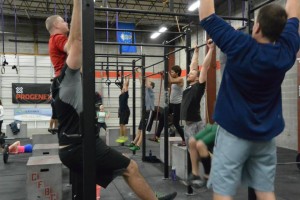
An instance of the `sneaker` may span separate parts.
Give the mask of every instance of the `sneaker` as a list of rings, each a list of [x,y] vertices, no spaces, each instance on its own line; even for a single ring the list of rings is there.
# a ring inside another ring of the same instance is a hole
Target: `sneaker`
[[[164,195],[157,193],[156,194],[157,199],[158,197],[158,200],[171,200],[175,199],[176,195],[177,197],[177,192],[175,192],[168,194]]]
[[[121,136],[115,141],[118,143],[124,143],[124,141],[123,136]]]
[[[130,147],[134,147],[136,145],[132,142],[127,146]]]
[[[3,159],[4,163],[7,163],[9,155],[9,146],[6,144],[4,147],[3,155]]]
[[[206,186],[206,181],[201,179],[200,176],[197,176],[193,174],[190,174],[187,181],[188,185],[192,186],[194,188],[198,189],[202,188]]]
[[[140,150],[140,147],[138,146],[134,146],[129,148],[131,151],[135,151]]]
[[[123,136],[123,143],[127,142],[129,138],[127,136]]]

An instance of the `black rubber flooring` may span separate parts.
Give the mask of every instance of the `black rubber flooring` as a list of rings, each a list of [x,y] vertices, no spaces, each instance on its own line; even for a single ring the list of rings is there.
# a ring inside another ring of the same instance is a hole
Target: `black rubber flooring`
[[[166,193],[172,191],[178,191],[177,200],[192,199],[204,199],[202,200],[212,199],[212,191],[208,190],[203,192],[196,192],[190,196],[186,195],[187,187],[179,181],[173,181],[169,179],[165,180],[163,178],[163,164],[159,163],[147,163],[141,161],[141,151],[138,151],[136,155],[134,155],[125,147],[114,147],[118,150],[127,154],[138,163],[142,174],[157,193]],[[31,154],[20,154],[18,155],[11,155],[7,164],[2,163],[2,156],[1,154],[0,171],[0,200],[26,200],[26,163]],[[277,170],[275,186],[275,191],[277,200],[300,200],[300,171],[295,164],[281,164],[277,166]],[[133,200],[137,198],[131,190],[126,184],[122,177],[118,177],[105,189],[101,188],[101,200]],[[278,163],[295,162],[297,153],[298,152],[282,148],[278,148]],[[68,171],[65,167],[63,170],[63,200],[71,199],[71,192],[68,175]],[[147,153],[151,149],[153,155],[159,157],[159,144],[147,141]],[[237,200],[247,200],[247,188],[240,187],[234,199]],[[30,141],[22,141],[25,143],[30,143]]]

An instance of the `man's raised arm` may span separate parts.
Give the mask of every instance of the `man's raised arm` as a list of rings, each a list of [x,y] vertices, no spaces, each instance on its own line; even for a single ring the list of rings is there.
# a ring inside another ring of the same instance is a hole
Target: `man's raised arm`
[[[193,70],[199,71],[198,70],[199,66],[198,62],[199,56],[199,49],[196,45],[194,51],[194,52],[190,66],[190,71]]]
[[[202,20],[207,17],[214,13],[215,13],[215,11],[214,0],[200,0],[199,15],[199,19]]]
[[[300,0],[287,0],[286,5],[286,11],[288,15],[288,18],[292,18],[295,17],[299,19],[300,19]]]
[[[80,0],[73,0],[73,12],[71,21],[70,34],[68,40],[68,44],[67,44],[69,48],[68,55],[66,62],[71,69],[78,69],[81,67],[82,63],[82,27],[81,23],[82,17],[82,1]]]

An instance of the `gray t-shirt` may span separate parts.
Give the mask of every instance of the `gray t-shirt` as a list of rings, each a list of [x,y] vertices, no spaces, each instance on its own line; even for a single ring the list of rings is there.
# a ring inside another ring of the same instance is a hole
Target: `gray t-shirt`
[[[62,80],[58,88],[58,93],[55,97],[54,105],[56,110],[59,123],[59,132],[58,137],[59,141],[59,145],[67,145],[77,143],[81,143],[82,141],[80,130],[80,115],[83,110],[82,95],[82,84],[80,70],[73,70],[66,66],[65,67],[66,69]]]
[[[145,91],[145,99],[146,109],[147,111],[152,110],[152,112],[155,108],[154,102],[155,100],[155,96],[154,92],[152,88],[147,88],[146,86]]]

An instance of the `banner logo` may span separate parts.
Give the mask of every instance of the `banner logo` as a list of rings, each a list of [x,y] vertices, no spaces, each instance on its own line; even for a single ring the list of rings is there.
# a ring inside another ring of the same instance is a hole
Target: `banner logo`
[[[23,93],[23,87],[16,87],[16,93],[19,94]]]
[[[117,42],[120,43],[125,43],[130,44],[135,43],[135,35],[133,32],[129,31],[117,31]],[[136,53],[137,51],[136,46],[131,46],[121,45],[119,48],[120,54],[125,53]],[[119,29],[134,30],[135,28],[135,24],[133,23],[118,23],[118,27]]]
[[[12,103],[25,104],[46,104],[50,103],[51,98],[50,97],[50,84],[44,84],[24,83],[12,83]]]

